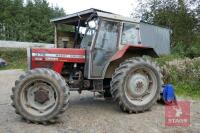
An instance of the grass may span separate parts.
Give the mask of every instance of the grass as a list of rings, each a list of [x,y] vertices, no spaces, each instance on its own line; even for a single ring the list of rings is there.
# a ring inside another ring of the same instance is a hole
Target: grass
[[[0,70],[17,69],[21,69],[26,70],[27,66],[27,60],[26,49],[21,49],[5,48],[0,48],[0,58],[2,58],[7,61],[8,65],[4,67],[0,67]]]
[[[176,94],[179,96],[185,97],[189,97],[190,98],[199,100],[200,98],[200,90],[199,86],[195,86],[197,85],[190,82],[186,83],[187,82],[179,82],[174,85]]]

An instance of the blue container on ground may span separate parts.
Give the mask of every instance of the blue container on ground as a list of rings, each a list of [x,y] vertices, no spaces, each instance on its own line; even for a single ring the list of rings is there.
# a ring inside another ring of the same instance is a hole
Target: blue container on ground
[[[176,98],[174,88],[172,84],[166,84],[168,85],[163,85],[163,89],[164,87],[163,92],[163,100],[165,104],[176,104]]]

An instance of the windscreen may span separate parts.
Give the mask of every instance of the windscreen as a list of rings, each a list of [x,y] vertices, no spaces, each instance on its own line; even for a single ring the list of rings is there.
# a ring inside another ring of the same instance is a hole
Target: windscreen
[[[86,47],[91,46],[93,39],[94,36],[96,32],[98,21],[99,20],[95,19],[88,22],[88,27],[84,29],[82,27],[82,31],[86,30],[85,31],[85,33],[81,43],[81,48],[88,48]]]

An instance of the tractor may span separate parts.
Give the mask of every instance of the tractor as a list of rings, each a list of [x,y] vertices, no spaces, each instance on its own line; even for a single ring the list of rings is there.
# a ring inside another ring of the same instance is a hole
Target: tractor
[[[143,43],[140,23],[131,18],[124,17],[116,14],[96,9],[89,9],[83,11],[65,16],[66,17],[52,19],[51,21],[55,26],[55,48],[31,48],[27,49],[28,67],[29,70],[23,74],[15,81],[15,85],[12,89],[12,93],[11,97],[12,101],[12,105],[15,109],[15,112],[28,122],[44,124],[57,122],[59,117],[68,107],[70,95],[70,91],[77,91],[80,93],[85,90],[105,95],[103,97],[111,97],[118,105],[122,111],[129,113],[137,113],[149,110],[156,102],[159,98],[162,91],[162,85],[163,83],[161,71],[160,67],[149,57],[158,57],[159,55],[155,47],[149,46]]]

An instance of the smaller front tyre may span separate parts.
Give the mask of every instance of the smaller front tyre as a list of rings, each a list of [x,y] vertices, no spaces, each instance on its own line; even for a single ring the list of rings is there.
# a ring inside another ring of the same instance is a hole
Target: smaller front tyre
[[[139,112],[143,112],[150,109],[156,102],[159,97],[161,89],[162,83],[162,75],[160,72],[160,68],[153,62],[149,60],[137,57],[135,57],[127,60],[120,64],[120,66],[116,69],[114,74],[113,75],[111,83],[111,92],[112,96],[114,99],[119,105],[123,112],[124,111],[130,113],[135,112],[135,113]]]
[[[57,121],[59,114],[63,113],[66,109],[69,101],[69,88],[66,84],[62,77],[59,74],[52,70],[44,68],[38,68],[36,69],[30,70],[24,74],[21,75],[17,81],[16,79],[15,85],[16,86],[12,88],[12,93],[11,97],[12,101],[12,105],[15,109],[17,114],[21,115],[27,122],[39,123],[42,124],[53,123]]]

